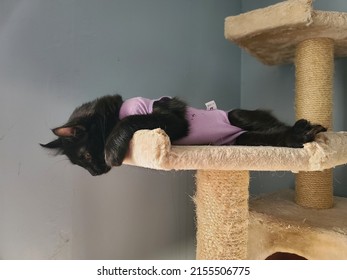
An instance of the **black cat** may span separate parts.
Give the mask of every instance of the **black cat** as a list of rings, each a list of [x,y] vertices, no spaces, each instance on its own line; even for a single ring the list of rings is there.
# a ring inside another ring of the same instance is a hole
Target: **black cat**
[[[313,125],[308,121],[303,119],[296,122],[293,126],[289,126],[279,121],[267,111],[258,110],[252,111],[238,109],[227,112],[219,110],[201,110],[189,107],[182,101],[177,98],[164,97],[157,100],[151,100],[144,98],[134,98],[123,101],[121,95],[105,96],[84,104],[74,110],[67,123],[52,130],[58,139],[46,144],[41,144],[44,148],[56,149],[58,154],[65,154],[73,164],[76,164],[86,169],[93,175],[100,175],[108,172],[112,167],[121,165],[127,153],[130,140],[137,130],[161,128],[166,132],[173,144],[180,145],[231,145],[278,146],[300,148],[306,143],[314,140],[317,133],[327,130],[320,125]]]

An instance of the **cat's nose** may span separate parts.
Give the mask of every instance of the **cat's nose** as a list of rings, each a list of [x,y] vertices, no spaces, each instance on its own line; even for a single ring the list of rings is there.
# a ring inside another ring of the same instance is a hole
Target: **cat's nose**
[[[107,166],[106,166],[102,168],[91,168],[87,169],[92,176],[97,176],[107,173],[109,170],[110,172],[111,167]]]

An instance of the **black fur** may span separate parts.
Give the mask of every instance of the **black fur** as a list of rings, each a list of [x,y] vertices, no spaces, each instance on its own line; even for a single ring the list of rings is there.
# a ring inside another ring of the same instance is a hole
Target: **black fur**
[[[122,164],[128,150],[129,143],[136,130],[161,128],[166,132],[172,142],[188,135],[189,131],[189,125],[186,119],[186,104],[177,98],[164,98],[153,103],[153,114],[141,115],[131,115],[119,121],[119,111],[123,102],[121,95],[105,96],[84,104],[74,110],[67,123],[52,130],[58,138],[46,144],[40,144],[44,147],[57,150],[57,154],[65,154],[73,164],[76,164],[86,169],[93,175],[100,175],[108,172],[112,166],[118,166]],[[299,120],[291,127],[279,121],[267,111],[256,110],[252,111],[238,109],[227,113],[230,123],[247,131],[239,136],[236,140],[236,145],[253,145],[280,146],[298,148],[303,147],[303,144],[314,140],[316,134],[326,130],[323,126],[310,124],[307,120]]]
[[[121,165],[126,155],[130,141],[133,135],[137,130],[161,128],[166,132],[172,141],[182,138],[188,134],[188,123],[185,117],[186,107],[185,103],[176,98],[170,99],[165,99],[154,103],[152,114],[144,115],[135,115],[119,120],[119,111],[123,102],[122,98],[118,95],[106,96],[84,104],[74,110],[68,121],[65,125],[56,128],[51,131],[59,138],[49,143],[40,145],[46,148],[55,149],[57,153],[66,155],[73,164],[76,164],[86,169],[93,175],[100,175],[108,172],[112,166],[117,166]]]
[[[278,120],[268,111],[258,110],[251,111],[247,110],[237,109],[228,113],[228,116],[230,123],[247,131],[239,136],[236,140],[235,144],[238,145],[263,146],[276,146],[298,148],[302,148],[304,143],[313,141],[318,133],[326,131],[326,128],[320,125],[313,125],[308,121],[304,119],[298,120],[292,127],[285,124]]]
[[[109,135],[105,144],[105,157],[106,161],[109,166],[120,166],[125,158],[128,148],[129,143],[133,135],[137,130],[146,129],[152,129],[159,128],[163,129],[172,141],[182,138],[188,135],[189,128],[188,127],[188,122],[185,117],[186,113],[186,104],[178,99],[177,98],[169,99],[165,99],[163,100],[154,102],[153,107],[153,113],[145,115],[135,115],[129,116],[123,119],[116,124],[110,135]]]

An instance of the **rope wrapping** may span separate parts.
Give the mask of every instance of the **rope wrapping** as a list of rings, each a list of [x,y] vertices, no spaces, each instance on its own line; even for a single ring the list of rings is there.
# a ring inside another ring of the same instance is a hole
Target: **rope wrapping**
[[[248,204],[249,192],[249,171],[224,171],[198,170],[196,176],[196,193],[194,199],[196,205],[197,227],[197,250],[196,255],[197,259],[216,259],[220,260],[227,259],[247,259],[247,253],[248,230],[249,216]]]
[[[328,38],[317,38],[305,40],[297,46],[295,60],[296,72],[296,118],[300,119],[304,118],[314,123],[320,124],[331,130],[332,126],[333,75],[334,63],[334,41]],[[296,202],[300,205],[304,207],[323,209],[332,207],[333,203],[333,187],[332,189],[333,179],[332,170],[326,170],[322,172],[300,172],[296,176]]]

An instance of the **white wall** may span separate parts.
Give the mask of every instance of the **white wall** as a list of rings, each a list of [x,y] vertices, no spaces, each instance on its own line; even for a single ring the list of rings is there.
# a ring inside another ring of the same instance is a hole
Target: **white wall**
[[[130,167],[116,168],[104,177],[91,177],[86,171],[72,165],[63,157],[51,157],[37,144],[53,139],[49,129],[65,122],[73,109],[82,102],[116,91],[126,98],[139,95],[154,97],[165,95],[179,95],[196,107],[214,98],[222,109],[240,106],[240,50],[223,39],[224,17],[240,12],[240,2],[227,0],[145,0],[56,0],[2,0],[0,4],[0,259],[70,259],[134,259],[169,258],[182,259],[194,257],[194,210],[190,197],[193,193],[194,178],[192,172],[160,172]]]

